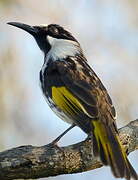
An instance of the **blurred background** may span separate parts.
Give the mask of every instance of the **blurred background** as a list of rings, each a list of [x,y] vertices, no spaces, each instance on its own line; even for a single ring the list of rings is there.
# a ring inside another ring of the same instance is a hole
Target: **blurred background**
[[[41,91],[39,84],[39,72],[43,62],[43,55],[38,48],[36,42],[30,35],[23,31],[8,25],[5,23],[12,21],[23,22],[31,25],[35,25],[55,23],[63,26],[73,33],[73,34],[79,41],[91,66],[102,80],[113,100],[118,116],[117,121],[118,127],[121,127],[138,117],[138,41],[138,0],[79,0],[43,0],[39,1],[29,0],[25,1],[19,0],[0,0],[0,89],[0,151],[14,147],[27,144],[37,145],[37,146],[46,144],[50,142],[68,127],[68,125],[56,117],[47,105]],[[46,179],[64,180],[91,179],[95,180],[99,179],[114,180],[109,168],[104,167],[89,172],[72,175],[63,175]],[[74,128],[60,141],[60,145],[68,145],[82,140],[87,136],[78,128]],[[128,156],[130,160],[138,173],[138,152],[135,151]]]

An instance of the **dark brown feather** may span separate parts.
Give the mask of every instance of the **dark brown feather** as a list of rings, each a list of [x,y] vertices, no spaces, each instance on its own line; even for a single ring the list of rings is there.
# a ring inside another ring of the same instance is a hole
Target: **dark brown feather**
[[[62,82],[64,83],[66,88],[75,96],[80,99],[83,104],[83,106],[91,118],[91,124],[93,124],[93,121],[100,121],[103,127],[110,145],[110,151],[107,147],[108,157],[105,153],[105,149],[103,149],[103,142],[99,142],[99,146],[97,140],[95,137],[93,138],[94,142],[94,153],[100,157],[104,165],[110,165],[110,166],[115,177],[124,177],[128,180],[132,177],[136,180],[138,179],[137,175],[127,158],[126,155],[124,157],[124,151],[120,145],[119,139],[117,138],[118,134],[115,119],[116,115],[114,105],[113,107],[112,101],[101,81],[87,63],[86,60],[76,56],[74,65],[74,56],[73,59],[73,63],[67,61],[55,61],[54,63],[59,74]],[[80,122],[79,126],[83,131],[82,123],[84,127],[90,124],[85,124],[85,120],[81,118],[79,121]],[[91,134],[91,131],[86,133]],[[69,56],[68,59],[72,59]]]

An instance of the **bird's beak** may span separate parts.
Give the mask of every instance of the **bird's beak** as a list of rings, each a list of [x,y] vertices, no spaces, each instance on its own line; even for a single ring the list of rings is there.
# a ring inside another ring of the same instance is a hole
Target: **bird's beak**
[[[37,34],[38,31],[37,28],[34,27],[29,25],[17,22],[8,22],[7,24],[17,27],[26,31],[32,35],[33,35],[33,36]]]

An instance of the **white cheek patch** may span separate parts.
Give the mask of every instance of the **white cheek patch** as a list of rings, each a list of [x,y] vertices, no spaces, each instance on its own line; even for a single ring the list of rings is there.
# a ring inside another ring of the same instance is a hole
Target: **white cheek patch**
[[[46,37],[50,45],[53,46],[55,40],[56,39],[48,35],[47,37]]]
[[[63,39],[59,39],[49,36],[47,36],[47,39],[49,43],[51,46],[51,48],[47,55],[47,58],[52,57],[53,59],[54,60],[66,58],[68,56],[74,56],[78,53],[80,53],[81,49],[78,43],[74,41],[70,40]]]

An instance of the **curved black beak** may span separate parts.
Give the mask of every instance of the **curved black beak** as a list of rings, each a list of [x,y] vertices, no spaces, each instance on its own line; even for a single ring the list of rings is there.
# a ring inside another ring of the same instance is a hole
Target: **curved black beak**
[[[37,28],[34,27],[29,25],[17,22],[8,22],[7,24],[17,27],[26,31],[32,35],[36,35],[38,31]]]

